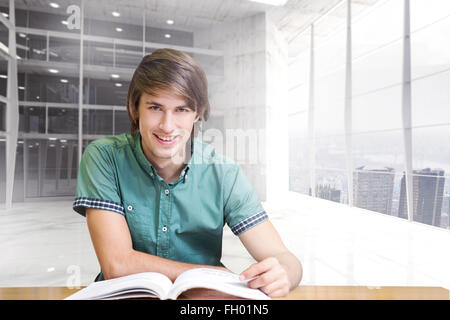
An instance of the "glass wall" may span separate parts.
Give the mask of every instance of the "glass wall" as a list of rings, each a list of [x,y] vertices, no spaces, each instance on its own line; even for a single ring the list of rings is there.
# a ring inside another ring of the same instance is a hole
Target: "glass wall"
[[[447,139],[450,135],[450,60],[448,39],[450,27],[450,4],[445,0],[427,2],[418,0],[410,1],[410,18],[411,30],[412,164],[413,212],[408,216],[406,197],[405,170],[405,144],[402,114],[403,74],[403,43],[404,1],[387,0],[378,2],[364,10],[352,10],[351,39],[351,139],[345,140],[345,101],[346,13],[347,5],[345,1],[314,25],[314,56],[313,96],[311,101],[307,89],[311,83],[308,77],[311,65],[306,56],[311,56],[311,40],[304,34],[304,41],[309,47],[296,58],[290,69],[292,79],[290,105],[297,105],[300,96],[304,107],[312,103],[314,115],[310,116],[307,107],[303,108],[301,115],[291,114],[290,149],[304,152],[291,152],[290,173],[290,190],[311,194],[311,185],[316,187],[316,196],[330,200],[346,203],[348,181],[347,162],[352,164],[353,205],[373,211],[419,222],[448,229],[450,149]],[[312,180],[298,168],[315,166],[315,174]],[[314,129],[314,135],[309,137],[305,128],[312,125]],[[351,141],[351,158],[347,160],[346,147]],[[302,182],[305,187],[301,188],[291,181]],[[310,164],[310,152],[314,152],[314,162]],[[352,8],[359,7],[357,1],[351,1]],[[312,124],[308,123],[310,117],[315,120]]]
[[[207,76],[216,79],[223,75],[223,59],[214,54],[210,55],[193,47],[193,32],[180,30],[165,23],[159,23],[162,28],[155,27],[155,15],[149,10],[142,10],[145,6],[145,1],[135,1],[133,6],[115,6],[107,10],[89,1],[84,1],[84,21],[78,20],[65,11],[70,4],[82,8],[79,0],[61,3],[56,8],[35,0],[16,5],[16,34],[18,65],[19,109],[19,142],[17,146],[14,197],[15,202],[41,197],[73,196],[75,192],[79,149],[78,145],[79,137],[84,141],[82,151],[89,141],[109,135],[115,135],[130,132],[130,124],[126,110],[126,98],[132,74],[144,55],[164,45],[185,48],[205,69]],[[6,103],[0,101],[0,146],[2,153],[0,160],[0,202],[5,200],[5,146],[6,138],[2,136],[5,129]],[[7,79],[7,60],[0,55],[0,95],[6,97]],[[8,29],[0,22],[0,42],[8,45]],[[84,28],[82,69],[80,65],[81,24]],[[0,12],[8,12],[7,5],[4,0],[0,5]],[[80,118],[79,90],[82,90],[82,113]],[[80,89],[80,72],[84,73]],[[81,128],[82,136],[78,137]]]

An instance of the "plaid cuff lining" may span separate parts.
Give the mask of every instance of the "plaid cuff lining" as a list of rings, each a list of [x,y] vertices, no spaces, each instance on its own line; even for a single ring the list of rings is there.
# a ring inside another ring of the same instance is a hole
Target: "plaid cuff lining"
[[[264,211],[263,211],[249,217],[242,221],[232,227],[231,226],[231,231],[236,235],[238,235],[262,222],[267,219],[268,219],[268,214]]]
[[[125,211],[123,206],[120,204],[112,201],[97,199],[88,198],[84,197],[78,197],[80,198],[76,198],[73,204],[74,209],[77,207],[83,207],[99,209],[111,211],[124,215],[125,215]]]

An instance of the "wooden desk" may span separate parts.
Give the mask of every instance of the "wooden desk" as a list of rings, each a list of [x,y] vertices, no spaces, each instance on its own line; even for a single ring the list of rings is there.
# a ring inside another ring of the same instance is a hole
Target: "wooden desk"
[[[281,299],[284,300],[450,300],[450,294],[449,290],[438,287],[377,287],[355,286],[306,286],[301,285]],[[80,289],[69,289],[66,287],[18,287],[14,288],[0,288],[0,300],[60,300],[78,291]]]

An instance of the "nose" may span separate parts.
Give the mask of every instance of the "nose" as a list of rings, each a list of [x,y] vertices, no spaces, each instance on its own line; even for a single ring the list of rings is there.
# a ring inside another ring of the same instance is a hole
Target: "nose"
[[[164,113],[161,119],[159,128],[163,131],[163,132],[168,134],[173,132],[175,128],[175,123],[172,114],[169,112],[164,112]]]

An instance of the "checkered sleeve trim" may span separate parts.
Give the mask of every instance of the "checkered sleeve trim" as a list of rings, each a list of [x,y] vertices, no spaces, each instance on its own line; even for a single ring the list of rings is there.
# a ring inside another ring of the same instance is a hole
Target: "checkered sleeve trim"
[[[235,235],[239,235],[245,231],[268,219],[268,214],[264,211],[262,211],[247,218],[242,221],[231,227],[231,230]]]
[[[121,204],[111,201],[99,199],[95,199],[83,197],[78,197],[80,198],[76,198],[73,204],[73,208],[77,211],[76,209],[80,207],[83,207],[99,209],[111,211],[124,215],[125,215],[125,211],[123,206]]]

